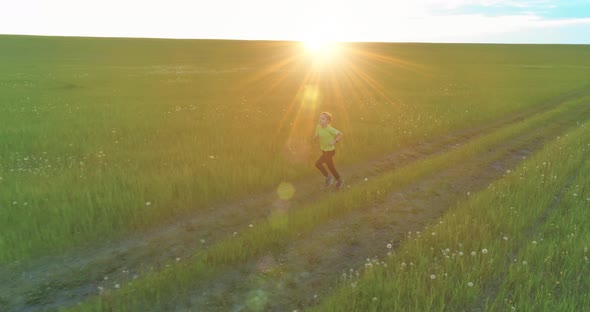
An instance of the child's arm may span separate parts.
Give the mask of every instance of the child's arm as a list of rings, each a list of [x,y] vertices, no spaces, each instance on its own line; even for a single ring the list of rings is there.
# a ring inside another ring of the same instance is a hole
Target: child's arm
[[[342,133],[338,133],[335,138],[331,143],[331,145],[333,145],[340,141],[342,139],[343,135]]]

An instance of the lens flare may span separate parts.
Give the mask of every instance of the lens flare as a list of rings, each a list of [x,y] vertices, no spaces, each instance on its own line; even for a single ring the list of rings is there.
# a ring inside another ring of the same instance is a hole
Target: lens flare
[[[292,198],[295,192],[295,188],[291,183],[285,182],[283,182],[278,186],[277,190],[277,194],[281,200],[288,200]]]

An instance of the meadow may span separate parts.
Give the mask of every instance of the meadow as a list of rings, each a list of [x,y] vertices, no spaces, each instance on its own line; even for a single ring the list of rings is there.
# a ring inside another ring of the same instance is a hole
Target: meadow
[[[361,278],[344,274],[341,288],[316,311],[459,311],[486,310],[491,311],[581,311],[590,305],[590,281],[588,277],[590,266],[588,247],[590,232],[584,225],[590,205],[589,179],[590,165],[588,158],[590,151],[588,124],[582,124],[578,129],[554,141],[543,150],[485,190],[460,203],[437,222],[426,227],[423,231],[409,232],[403,246],[384,261],[368,261]]]
[[[341,194],[329,194],[315,203],[305,202],[293,211],[271,214],[246,235],[219,240],[190,260],[144,276],[131,286],[91,298],[81,309],[100,310],[111,305],[132,310],[142,307],[164,307],[189,288],[198,280],[213,279],[229,265],[239,264],[292,241],[299,235],[356,210],[449,165],[484,156],[491,149],[502,150],[502,142],[517,134],[544,128],[547,124],[576,115],[584,119],[590,93],[590,47],[547,45],[409,44],[360,43],[346,44],[340,57],[319,64],[295,42],[70,38],[0,36],[0,214],[0,265],[15,266],[75,250],[107,245],[133,234],[140,234],[254,194],[273,192],[280,186],[295,181],[322,182],[313,165],[318,154],[310,139],[320,111],[333,112],[334,126],[345,133],[336,162],[345,169],[403,149],[440,141],[442,150],[444,137],[468,129],[482,129],[515,116],[529,116],[524,121],[492,131],[462,148],[393,172],[378,173],[381,178]],[[506,176],[497,189],[510,188],[510,197],[486,190],[452,211],[462,219],[442,219],[444,224],[474,220],[458,227],[468,233],[492,226],[495,236],[499,226],[511,241],[501,246],[486,232],[476,241],[437,240],[460,235],[450,229],[436,236],[436,247],[431,240],[410,237],[397,255],[387,260],[389,269],[369,271],[352,288],[347,284],[321,307],[338,311],[349,305],[361,310],[403,306],[444,310],[449,305],[465,309],[488,287],[524,308],[534,304],[523,300],[544,281],[532,282],[524,290],[516,286],[523,269],[497,260],[492,266],[479,267],[469,262],[458,273],[428,258],[423,248],[441,249],[439,242],[448,242],[448,257],[472,248],[481,260],[481,247],[497,254],[523,252],[522,259],[540,258],[513,237],[549,206],[551,195],[560,193],[570,172],[587,167],[584,157],[588,147],[568,137],[560,151],[570,151],[571,157],[547,150],[544,157],[557,157],[552,163],[570,167],[555,167],[557,180],[541,196],[533,195],[538,179],[529,185]],[[531,198],[539,201],[537,208],[502,223],[506,213],[484,208],[502,197],[502,207],[529,207]],[[419,264],[426,277],[413,275],[395,285],[382,276],[402,276],[401,271],[388,271],[402,262]],[[578,202],[560,201],[559,206],[579,208],[585,204],[585,180],[576,180]],[[400,289],[411,283],[411,301],[382,301],[393,290],[401,298],[408,298]],[[462,273],[467,270],[479,293],[463,291]],[[481,303],[484,308],[494,310],[503,308],[499,295]],[[508,277],[491,285],[488,280],[498,270]],[[440,275],[446,273],[454,284],[448,294]],[[417,260],[396,258],[401,253]],[[493,214],[484,219],[482,209]],[[468,247],[456,251],[458,242]],[[570,136],[584,136],[583,129]],[[439,284],[432,287],[431,274]]]

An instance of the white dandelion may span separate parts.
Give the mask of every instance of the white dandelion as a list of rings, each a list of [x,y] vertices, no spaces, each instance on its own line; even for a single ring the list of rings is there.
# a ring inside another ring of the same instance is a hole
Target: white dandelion
[[[431,276],[430,274],[430,279],[432,280],[436,279],[436,275],[432,274]]]
[[[487,254],[488,252],[488,250],[484,248],[484,250],[483,248],[481,252],[484,254]]]
[[[473,282],[468,282],[467,286],[468,284],[468,287],[473,287],[474,286]]]

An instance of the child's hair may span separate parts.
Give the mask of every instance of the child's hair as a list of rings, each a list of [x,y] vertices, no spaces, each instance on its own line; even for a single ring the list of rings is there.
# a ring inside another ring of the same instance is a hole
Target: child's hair
[[[332,117],[332,115],[328,112],[323,112],[319,114],[322,115],[326,116],[326,117],[329,123],[330,121],[331,123]]]

